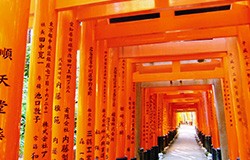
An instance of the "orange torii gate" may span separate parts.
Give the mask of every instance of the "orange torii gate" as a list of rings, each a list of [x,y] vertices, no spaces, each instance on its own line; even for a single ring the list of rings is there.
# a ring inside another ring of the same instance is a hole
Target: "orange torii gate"
[[[158,95],[157,99],[162,98],[167,101],[167,103],[163,103],[164,113],[165,114],[161,115],[157,114],[158,118],[162,116],[164,115],[164,117],[160,118],[165,125],[161,126],[163,131],[162,133],[157,133],[158,138],[160,136],[167,135],[169,131],[171,131],[177,126],[178,126],[177,122],[176,117],[177,110],[184,109],[191,109],[195,111],[197,115],[198,121],[197,125],[204,135],[208,136],[212,136],[212,140],[213,146],[217,148],[220,146],[219,141],[218,131],[218,127],[216,119],[214,120],[216,116],[215,106],[211,103],[207,104],[210,99],[204,100],[202,102],[202,95],[205,93],[211,93],[212,89],[211,85],[205,85],[201,86],[184,86],[152,88],[145,88],[143,101],[145,101],[144,105],[142,112],[142,121],[141,136],[142,134],[141,141],[141,146],[146,150],[148,150],[155,145],[154,142],[154,138],[149,138],[156,133],[151,131],[152,123],[152,119],[150,119],[150,114],[153,114],[152,106],[150,104],[152,96],[157,94]],[[184,93],[180,94],[179,92],[192,91],[192,88],[196,93]],[[160,97],[159,94],[165,95],[164,97]],[[157,106],[159,109],[161,105]]]
[[[206,91],[203,95],[199,104],[212,117],[206,121],[202,119],[199,124],[214,124],[217,116],[213,104],[219,100],[212,97],[223,91],[224,107],[227,134],[230,138],[236,134],[237,138],[228,139],[229,155],[222,148],[223,158],[235,159],[239,157],[244,160],[250,157],[249,131],[250,123],[249,109],[246,105],[250,102],[249,77],[249,52],[250,48],[249,25],[249,2],[238,0],[183,0],[179,1],[139,0],[135,1],[123,0],[112,1],[108,0],[85,1],[79,0],[72,1],[62,0],[32,0],[30,6],[30,1],[9,0],[2,2],[0,15],[2,19],[0,27],[1,33],[0,44],[0,159],[18,159],[18,152],[21,105],[21,94],[23,77],[27,28],[33,28],[32,50],[25,139],[24,159],[72,159],[73,153],[74,114],[75,108],[74,100],[75,94],[76,50],[80,49],[80,64],[79,105],[77,109],[76,159],[119,159],[139,157],[140,141],[140,128],[141,118],[136,113],[141,111],[135,98],[142,95],[135,86],[143,82],[169,81],[191,79],[221,79],[222,89],[217,86],[211,91]],[[172,109],[164,99],[162,93],[155,94],[151,89],[146,88],[142,91],[147,97],[147,106],[151,115],[141,112],[147,116],[145,121],[153,127],[147,132],[153,139],[147,144],[147,148],[156,145],[156,135],[163,134],[161,130],[164,124],[159,128],[159,133],[153,130],[160,126],[162,121],[167,121],[163,115],[154,125],[152,119],[162,116],[156,109],[158,105],[168,106],[167,110]],[[196,60],[198,59],[213,59],[208,63],[192,64],[188,65],[182,64],[182,60]],[[171,61],[171,65],[161,66],[143,66],[141,63],[164,62]],[[130,18],[130,22],[120,20]],[[145,18],[138,20],[137,16]],[[31,7],[29,21],[29,7]],[[218,131],[212,129],[213,133]]]

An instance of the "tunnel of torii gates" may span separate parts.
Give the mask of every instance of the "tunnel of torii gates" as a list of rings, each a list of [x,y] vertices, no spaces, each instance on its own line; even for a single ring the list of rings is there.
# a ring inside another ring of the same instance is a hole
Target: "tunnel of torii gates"
[[[38,0],[34,1],[26,0],[5,0],[0,2],[0,152],[0,160],[18,160],[20,129],[22,90],[26,47],[28,30],[32,28],[33,32],[31,47],[30,70],[26,122],[24,152],[24,160],[35,159],[53,160],[70,159],[84,160],[105,159],[112,160],[127,157],[127,159],[141,159],[138,155],[140,148],[147,150],[157,145],[157,137],[166,135],[177,127],[177,112],[195,111],[197,119],[196,126],[203,134],[212,136],[212,143],[214,148],[221,148],[223,160],[229,159],[234,160],[238,157],[242,160],[250,159],[250,114],[250,61],[249,57],[250,47],[250,32],[249,28],[250,18],[249,2],[238,0],[99,0]],[[80,50],[80,66],[78,107],[75,108],[76,68],[77,55],[77,50]],[[76,135],[76,144],[74,144],[75,110],[77,110]],[[189,60],[199,60],[198,64]]]

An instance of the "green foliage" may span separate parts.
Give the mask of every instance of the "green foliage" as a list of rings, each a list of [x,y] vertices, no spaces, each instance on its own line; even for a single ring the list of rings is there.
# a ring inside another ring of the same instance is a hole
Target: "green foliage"
[[[31,48],[31,44],[27,44],[26,55],[25,64],[24,79],[23,86],[22,103],[22,108],[21,121],[20,138],[19,156],[21,157],[23,156],[24,144],[25,127],[26,119],[26,111],[27,105],[28,87],[29,74],[30,60]],[[76,145],[76,128],[77,116],[78,100],[77,102],[78,97],[78,93],[79,71],[79,62],[77,65],[77,74],[76,85],[77,83],[76,90],[76,97],[75,102],[76,100],[75,107],[75,127],[74,142]],[[78,60],[79,58],[79,52],[78,54]]]
[[[23,86],[22,103],[21,122],[20,137],[20,139],[19,156],[22,157],[23,155],[24,140],[25,126],[26,114],[27,102],[28,86],[29,71],[30,59],[30,55],[31,45],[29,44],[27,44],[26,54],[25,63],[24,79]]]

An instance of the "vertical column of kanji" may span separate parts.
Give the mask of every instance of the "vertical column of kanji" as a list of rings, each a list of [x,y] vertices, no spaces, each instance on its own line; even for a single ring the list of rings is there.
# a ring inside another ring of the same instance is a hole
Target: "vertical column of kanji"
[[[25,141],[24,148],[24,159],[51,159],[51,139],[52,117],[53,90],[54,70],[55,49],[55,45],[57,14],[55,10],[55,0],[36,0],[35,17],[34,15],[33,35],[31,49],[31,55],[29,79],[28,103],[26,117]]]
[[[143,149],[147,150],[151,148],[150,143],[150,118],[149,120],[150,116],[150,91],[149,91],[150,89],[149,88],[145,88],[145,148]]]
[[[97,42],[97,53],[96,61],[98,74],[96,76],[96,82],[98,83],[97,87],[96,102],[96,113],[95,118],[96,122],[95,129],[95,158],[98,159],[104,160],[105,159],[106,139],[106,124],[107,104],[107,97],[108,77],[108,64],[109,66],[108,59],[108,54],[107,41],[105,40],[101,40]]]
[[[107,117],[106,144],[106,159],[115,160],[116,152],[115,154],[116,146],[116,125],[117,119],[116,121],[117,109],[117,105],[118,107],[117,101],[118,81],[118,70],[119,58],[117,53],[118,49],[116,48],[114,48],[109,50],[110,51],[109,60],[109,66],[108,73],[109,71],[108,82],[109,86],[108,87],[108,100],[107,113]]]
[[[213,131],[214,133],[214,128],[213,123],[214,119],[212,110],[212,106],[210,104],[209,95],[209,91],[206,91],[205,94],[206,100],[207,110],[208,114],[207,112],[208,117],[209,127],[209,135],[212,135]]]
[[[152,117],[151,115],[152,119],[151,122],[152,122],[151,126],[152,130],[152,146],[156,146],[157,144],[157,138],[158,140],[157,135],[157,128],[158,124],[157,117],[157,95],[155,92],[152,96]]]
[[[126,109],[127,111],[126,98],[124,101],[124,97],[126,97],[126,91],[127,93],[126,86],[126,79],[127,61],[124,59],[119,59],[119,66],[118,70],[119,74],[118,75],[118,97],[117,102],[118,100],[117,118],[117,132],[116,151],[116,158],[121,158],[125,157],[125,119]]]
[[[157,136],[163,136],[163,94],[161,93],[159,94],[157,94],[157,107],[158,123],[158,129],[157,129],[158,131]]]
[[[153,139],[153,131],[154,133],[153,128],[153,102],[154,98],[153,100],[153,95],[151,91],[150,90],[149,105],[149,147],[151,148],[153,145],[154,140]]]
[[[167,130],[166,134],[168,134],[168,133],[171,129],[171,121],[172,123],[171,114],[171,109],[172,107],[170,102],[168,100],[167,103]]]
[[[168,103],[167,105],[167,101],[164,97],[165,97],[165,93],[163,96],[163,136],[164,135],[168,134],[167,133],[167,128],[168,124],[167,126],[168,122],[167,120],[168,114],[166,113],[168,113],[167,109]]]
[[[235,38],[227,38],[228,52],[228,61],[230,84],[230,88],[232,95],[233,99],[232,99],[235,112],[235,118],[237,134],[239,147],[239,154],[241,159],[248,159],[249,156],[250,158],[250,152],[249,133],[249,129],[247,119],[247,112],[246,114],[247,103],[248,99],[247,98],[248,94],[246,88],[248,89],[247,84],[245,84],[243,80],[246,75],[244,74],[246,73],[241,73],[241,68],[243,64],[240,63],[240,60],[238,52],[237,43],[237,39]]]
[[[132,101],[131,116],[131,157],[134,158],[136,154],[137,150],[134,148],[136,147],[135,144],[135,140],[136,132],[135,134],[136,128],[136,84],[134,81],[132,84]],[[135,71],[135,67],[133,64],[133,72]]]
[[[239,52],[241,67],[242,75],[245,77],[242,77],[243,85],[244,83],[246,87],[243,88],[247,94],[245,100],[246,98],[246,104],[249,104],[250,102],[250,34],[249,36],[250,32],[249,25],[245,25],[243,26],[239,26],[238,29],[238,40]],[[249,107],[245,107],[246,109],[246,113],[248,128],[250,127],[250,109]],[[250,150],[249,151],[250,153]]]
[[[168,120],[169,122],[169,127],[168,131],[169,131],[173,130],[174,126],[173,128],[174,121],[173,117],[174,119],[173,112],[174,104],[173,103],[169,103],[169,114],[168,112],[169,116]]]
[[[77,44],[77,29],[78,25],[76,21],[76,11],[63,11],[58,14],[57,44],[55,69],[54,92],[53,111],[52,138],[52,159],[64,160],[73,159],[74,132],[75,120],[75,99],[76,77],[76,66]]]
[[[145,117],[146,100],[145,97],[145,88],[142,88],[141,96],[142,96],[141,115],[141,147],[145,149],[146,132]]]
[[[94,151],[95,141],[94,137],[95,129],[95,107],[96,85],[96,45],[94,28],[95,28],[95,21],[88,21],[86,22],[82,22],[81,31],[81,35],[80,62],[79,88],[79,95],[78,93],[79,101],[77,119],[77,124],[76,159],[79,160],[90,160],[94,159]]]
[[[0,34],[1,32],[0,41],[0,159],[13,160],[18,159],[19,151],[19,143],[21,111],[22,92],[23,80],[25,57],[28,24],[29,18],[29,14],[30,0],[10,0],[6,1],[1,1],[0,10],[0,15],[1,19],[0,24]]]
[[[176,115],[176,106],[172,111],[172,129],[173,131],[176,127],[177,116]]]
[[[238,155],[239,157],[238,148],[238,143],[237,138],[231,138],[233,137],[237,137],[236,127],[235,125],[234,110],[232,106],[232,99],[229,87],[228,69],[225,69],[225,77],[223,80],[223,88],[224,106],[226,123],[226,127],[228,138],[228,143],[229,153],[230,159],[237,159]],[[211,138],[215,147],[215,144],[218,148],[218,145],[214,143],[216,137],[215,136]],[[215,129],[217,129],[215,125],[213,125],[215,131],[216,131]],[[216,120],[213,116],[214,121],[216,121]],[[210,94],[207,95],[210,97]],[[211,100],[209,101],[212,101],[212,99],[210,98]],[[216,132],[215,134],[212,135],[216,135]]]
[[[125,154],[129,160],[131,158],[130,154],[134,151],[131,150],[131,124],[132,104],[132,86],[133,88],[132,76],[133,72],[132,71],[132,64],[131,64],[128,59],[127,62],[126,82],[126,111],[125,118],[126,116],[125,131]],[[141,137],[142,139],[142,136]]]

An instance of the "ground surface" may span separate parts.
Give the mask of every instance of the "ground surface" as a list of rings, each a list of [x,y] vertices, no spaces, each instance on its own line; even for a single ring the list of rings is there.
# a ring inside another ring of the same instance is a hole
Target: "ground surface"
[[[206,158],[204,152],[197,143],[195,139],[195,130],[193,126],[182,125],[178,131],[179,135],[178,137],[168,150],[166,155],[164,155],[164,159],[162,160],[195,160],[193,159],[200,160],[206,160]]]

